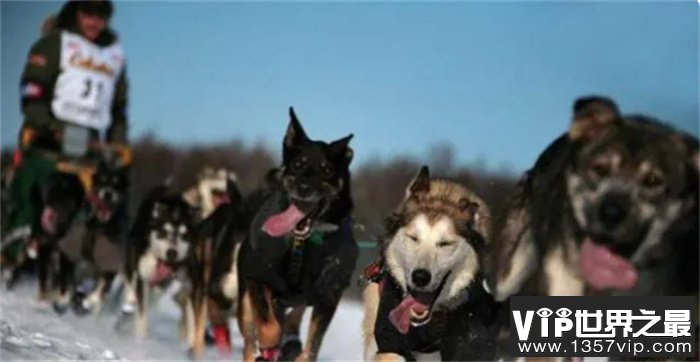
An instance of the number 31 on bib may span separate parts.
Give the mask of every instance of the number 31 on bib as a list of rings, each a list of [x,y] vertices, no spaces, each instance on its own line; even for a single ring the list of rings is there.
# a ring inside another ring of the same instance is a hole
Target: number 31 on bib
[[[101,130],[106,129],[111,123],[111,108],[116,83],[123,69],[123,51],[119,43],[106,47],[100,47],[75,34],[64,31],[61,35],[61,72],[56,82],[52,104],[52,111],[58,119],[81,126]]]

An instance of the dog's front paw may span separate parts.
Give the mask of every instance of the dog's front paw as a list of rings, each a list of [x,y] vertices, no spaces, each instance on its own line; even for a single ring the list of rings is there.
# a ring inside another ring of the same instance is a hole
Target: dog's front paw
[[[91,311],[91,306],[87,302],[85,296],[81,293],[76,293],[73,297],[72,301],[72,305],[73,313],[79,316],[83,316],[87,314]]]
[[[201,360],[197,354],[198,353],[195,353],[194,347],[189,347],[188,349],[187,347],[186,353],[189,360],[198,361],[196,360]]]
[[[230,332],[227,326],[212,326],[214,342],[219,352],[222,356],[226,356],[230,355],[232,349],[230,336]]]
[[[28,241],[25,250],[26,257],[32,260],[34,260],[38,259],[39,251],[39,241],[35,239],[33,239]]]
[[[273,347],[269,348],[260,348],[260,354],[256,359],[256,361],[276,361],[280,360],[280,356],[281,350],[279,347]]]
[[[52,293],[49,291],[45,289],[40,289],[39,292],[38,297],[38,301],[43,303],[50,302],[52,298]]]
[[[126,333],[127,330],[129,330],[128,326],[131,326],[131,329],[133,329],[135,306],[129,306],[126,304],[122,306],[122,310],[119,312],[119,316],[117,318],[116,323],[114,328],[117,333]]]
[[[66,313],[69,308],[69,304],[67,303],[63,303],[56,301],[55,300],[52,304],[53,309],[57,314],[62,315]]]
[[[205,345],[210,346],[216,345],[215,344],[215,340],[214,331],[212,326],[208,326],[205,330],[204,339]]]
[[[71,293],[63,293],[65,294],[60,294],[56,296],[53,300],[51,304],[54,310],[57,314],[61,315],[65,314],[70,307],[71,301]]]
[[[121,309],[121,313],[127,315],[133,315],[135,312],[136,308],[136,304],[131,302],[126,302],[122,305]]]
[[[297,338],[291,339],[285,342],[282,347],[280,356],[279,361],[295,361],[302,353],[302,345],[301,341]]]
[[[135,333],[138,338],[144,338],[148,336],[148,323],[146,317],[143,315],[137,315],[135,319]]]

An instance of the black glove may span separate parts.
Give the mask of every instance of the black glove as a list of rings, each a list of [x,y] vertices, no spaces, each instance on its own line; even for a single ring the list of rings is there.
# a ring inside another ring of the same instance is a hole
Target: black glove
[[[36,148],[54,151],[60,151],[61,145],[57,135],[58,130],[54,129],[48,125],[38,123],[40,124],[30,124],[23,127],[21,131],[20,142],[22,149]]]

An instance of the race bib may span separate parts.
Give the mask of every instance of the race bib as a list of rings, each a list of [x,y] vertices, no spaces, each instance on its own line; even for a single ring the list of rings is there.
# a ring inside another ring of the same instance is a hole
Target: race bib
[[[123,68],[123,51],[120,45],[116,43],[108,47],[100,47],[90,42],[79,35],[64,31],[61,35],[61,47],[60,74],[56,82],[52,104],[52,111],[58,119],[85,127],[103,130],[111,124],[111,107],[114,95],[116,82]]]

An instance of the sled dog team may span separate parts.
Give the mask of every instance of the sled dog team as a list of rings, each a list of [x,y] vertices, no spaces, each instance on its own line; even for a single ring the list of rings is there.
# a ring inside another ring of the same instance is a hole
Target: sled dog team
[[[602,295],[698,295],[699,198],[698,177],[700,164],[698,140],[648,116],[622,114],[613,100],[594,95],[575,100],[568,130],[548,145],[518,183],[504,211],[497,216],[476,192],[460,184],[434,175],[424,165],[406,187],[403,199],[386,218],[376,261],[364,271],[364,359],[384,361],[413,360],[427,355],[444,360],[494,360],[511,357],[505,347],[509,336],[508,299],[515,295],[567,296]],[[132,326],[138,335],[147,335],[149,308],[175,279],[181,286],[175,297],[182,310],[180,334],[196,359],[201,357],[206,344],[214,344],[222,352],[232,351],[229,321],[234,316],[243,337],[243,360],[316,360],[325,334],[357,266],[358,246],[353,236],[350,164],[353,158],[352,134],[330,142],[310,139],[291,107],[280,167],[270,171],[258,189],[244,198],[231,171],[204,169],[195,187],[180,193],[164,184],[151,189],[141,202],[131,227],[117,223],[125,205],[127,174],[118,168],[103,167],[92,176],[96,196],[88,201],[90,211],[83,221],[66,222],[86,197],[76,176],[54,177],[47,187],[41,227],[53,237],[53,246],[38,257],[41,295],[51,295],[56,312],[97,313],[115,279],[122,280],[124,300],[117,327]],[[310,306],[311,318],[303,342],[300,337],[301,319]]]

